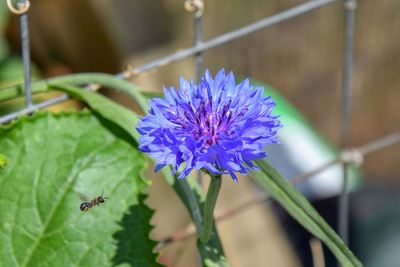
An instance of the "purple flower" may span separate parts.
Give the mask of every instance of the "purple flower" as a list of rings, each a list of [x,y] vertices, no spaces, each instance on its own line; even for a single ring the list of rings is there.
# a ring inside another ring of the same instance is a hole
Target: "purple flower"
[[[141,135],[139,149],[144,152],[149,154],[156,159],[155,172],[167,165],[172,165],[174,174],[183,165],[179,178],[184,178],[194,169],[205,170],[214,175],[223,174],[230,174],[237,183],[236,171],[243,174],[258,168],[251,161],[267,156],[263,150],[268,143],[279,143],[275,137],[281,125],[277,116],[271,114],[275,104],[271,97],[263,97],[264,88],[250,85],[248,78],[236,86],[234,74],[230,72],[227,76],[223,68],[213,79],[208,69],[198,85],[181,77],[179,90],[164,88],[165,99],[161,98],[155,98],[150,101],[149,115],[144,116],[138,124],[137,130]]]

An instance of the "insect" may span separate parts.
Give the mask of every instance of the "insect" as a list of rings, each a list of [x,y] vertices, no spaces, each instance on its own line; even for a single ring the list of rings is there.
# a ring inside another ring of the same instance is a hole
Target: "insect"
[[[85,201],[80,204],[80,210],[82,211],[86,211],[95,206],[97,206],[101,204],[102,203],[104,203],[107,198],[108,197],[103,197],[103,193],[102,191],[102,195],[92,199],[93,200],[87,201]]]

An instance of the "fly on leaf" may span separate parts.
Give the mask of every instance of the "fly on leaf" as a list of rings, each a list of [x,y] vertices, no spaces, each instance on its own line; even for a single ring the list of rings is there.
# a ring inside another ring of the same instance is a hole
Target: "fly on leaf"
[[[84,211],[88,211],[91,208],[95,206],[99,206],[102,202],[103,204],[107,198],[103,196],[103,192],[102,191],[102,195],[87,201],[83,201],[80,205],[80,210],[86,212]]]

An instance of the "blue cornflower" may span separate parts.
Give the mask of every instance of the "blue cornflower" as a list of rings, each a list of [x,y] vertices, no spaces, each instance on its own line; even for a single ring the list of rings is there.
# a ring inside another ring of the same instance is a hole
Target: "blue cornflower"
[[[139,139],[139,150],[149,154],[156,159],[155,172],[167,165],[173,165],[173,173],[176,173],[182,164],[184,165],[179,178],[184,178],[194,169],[208,171],[211,175],[230,174],[237,183],[236,171],[243,174],[258,168],[251,161],[267,156],[263,150],[266,145],[272,143],[277,143],[275,136],[281,125],[277,116],[271,114],[275,104],[271,97],[263,97],[264,88],[250,85],[248,78],[236,86],[234,75],[231,71],[228,75],[222,68],[213,80],[208,69],[198,85],[192,81],[188,82],[184,78],[180,78],[180,88],[176,91],[172,86],[169,90],[164,87],[165,98],[155,98],[150,101],[149,115],[144,116],[138,124],[137,130],[142,135]]]

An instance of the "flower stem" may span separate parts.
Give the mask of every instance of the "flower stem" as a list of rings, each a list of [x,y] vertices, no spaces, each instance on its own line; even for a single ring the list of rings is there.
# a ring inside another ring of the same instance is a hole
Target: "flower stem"
[[[203,226],[200,234],[199,237],[202,243],[204,244],[208,242],[211,236],[213,225],[214,220],[213,219],[213,215],[215,206],[218,196],[222,183],[222,179],[221,175],[216,175],[218,176],[211,176],[211,178],[204,206],[203,217]]]

